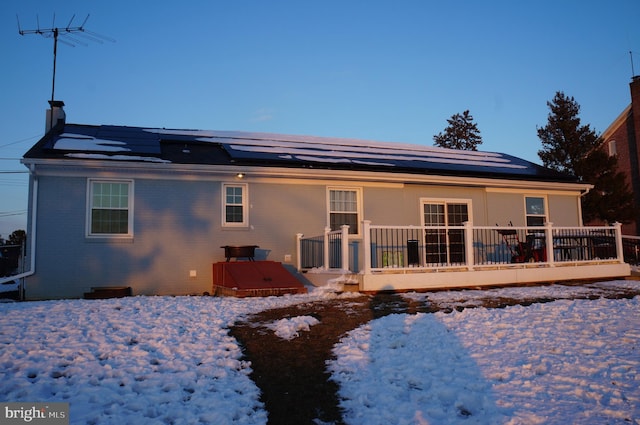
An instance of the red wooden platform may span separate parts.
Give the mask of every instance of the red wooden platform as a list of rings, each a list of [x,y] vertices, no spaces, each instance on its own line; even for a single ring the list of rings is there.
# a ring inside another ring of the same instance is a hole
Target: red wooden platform
[[[268,296],[289,294],[306,293],[307,289],[290,272],[285,269],[281,263],[272,261],[250,261],[238,262],[219,262],[213,264],[213,294],[220,296],[234,296],[238,297],[261,296]]]

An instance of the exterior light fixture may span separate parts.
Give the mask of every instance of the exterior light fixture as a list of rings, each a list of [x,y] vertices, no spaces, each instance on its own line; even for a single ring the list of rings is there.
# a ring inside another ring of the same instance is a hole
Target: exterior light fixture
[[[238,172],[236,175],[237,178],[239,179],[243,179],[245,176],[245,174],[241,172]]]

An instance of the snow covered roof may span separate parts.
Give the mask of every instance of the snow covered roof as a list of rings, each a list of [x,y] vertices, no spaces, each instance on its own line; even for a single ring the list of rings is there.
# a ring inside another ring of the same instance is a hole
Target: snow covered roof
[[[371,171],[396,172],[429,175],[453,175],[570,182],[576,181],[573,177],[561,174],[528,161],[502,153],[456,150],[421,145],[326,137],[226,131],[186,130],[116,126],[97,126],[66,124],[49,133],[26,154],[25,158],[104,160],[188,164],[240,165]]]

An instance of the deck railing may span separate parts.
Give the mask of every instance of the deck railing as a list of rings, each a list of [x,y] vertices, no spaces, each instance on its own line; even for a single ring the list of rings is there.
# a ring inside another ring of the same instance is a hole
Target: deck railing
[[[622,238],[624,258],[625,262],[634,265],[640,264],[640,236],[633,236],[623,235]]]
[[[306,237],[302,233],[297,234],[297,263],[298,270],[306,270],[315,268],[332,269],[350,269],[349,244],[349,225],[343,225],[340,230],[333,231],[328,227],[325,228],[323,234],[318,236]]]
[[[623,262],[631,250],[623,241],[620,223],[613,226],[565,227],[556,227],[549,223],[538,227],[496,226],[473,226],[469,223],[459,226],[394,226],[372,225],[370,221],[364,221],[362,244],[363,273],[396,269],[400,270],[478,269],[490,267],[547,266],[600,262],[605,261]],[[348,227],[344,226],[340,231],[325,230],[324,235],[308,238],[298,234],[298,268],[348,269],[359,271],[354,265],[358,255],[357,250],[350,249]],[[640,257],[640,238],[636,241],[635,250],[636,258]]]

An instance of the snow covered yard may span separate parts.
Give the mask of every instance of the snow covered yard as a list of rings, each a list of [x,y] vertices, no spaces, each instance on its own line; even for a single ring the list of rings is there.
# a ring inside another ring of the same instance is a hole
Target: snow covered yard
[[[336,359],[327,363],[333,379],[339,383],[346,424],[487,424],[587,423],[592,424],[640,423],[640,297],[629,299],[572,300],[572,296],[599,295],[598,288],[554,286],[405,295],[409,300],[428,300],[453,307],[452,313],[418,314],[396,314],[377,319],[349,333],[335,348]],[[318,291],[307,295],[246,299],[202,297],[137,297],[107,300],[77,300],[0,304],[0,401],[69,401],[72,424],[216,423],[266,424],[268,415],[260,400],[259,390],[249,377],[251,365],[243,361],[239,345],[227,332],[231,324],[261,310],[336,297],[330,293]],[[552,302],[495,309],[480,307],[457,311],[455,307],[476,305],[488,297],[532,298],[566,298]],[[270,329],[286,341],[299,335],[317,323],[307,316],[275,322]],[[611,287],[638,287],[638,282],[620,281],[606,283]]]
[[[229,298],[192,297],[135,297],[107,300],[79,300],[0,304],[0,367],[5,377],[0,384],[0,398],[4,401],[66,401],[70,403],[70,413],[72,424],[179,423],[253,424],[266,423],[266,415],[259,400],[259,392],[248,376],[249,366],[240,360],[241,352],[235,340],[228,335],[228,327],[235,321],[247,314],[287,303],[296,302],[291,298],[259,298],[248,300]]]
[[[640,297],[630,300],[567,300],[498,309],[466,309],[461,312],[386,316],[351,332],[335,349],[336,360],[329,364],[339,385],[348,424],[437,424],[460,423],[488,424],[609,424],[640,423]]]

